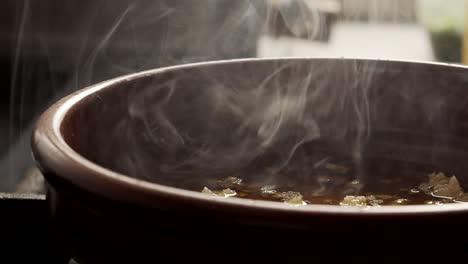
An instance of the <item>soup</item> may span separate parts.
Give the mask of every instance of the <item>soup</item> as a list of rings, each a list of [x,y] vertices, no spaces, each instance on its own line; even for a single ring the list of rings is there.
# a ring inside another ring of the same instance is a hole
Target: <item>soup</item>
[[[241,178],[229,177],[218,182],[218,188],[213,190],[207,187],[203,188],[202,193],[216,196],[222,198],[234,197],[266,200],[273,201],[281,201],[293,205],[322,204],[348,206],[367,206],[433,204],[436,205],[441,204],[459,202],[468,202],[468,194],[464,193],[456,177],[454,176],[449,177],[442,173],[431,173],[428,182],[424,182],[413,188],[408,188],[398,180],[394,181],[390,180],[383,180],[382,183],[396,190],[389,192],[381,192],[377,193],[363,188],[357,180],[349,182],[333,191],[326,190],[326,187],[309,191],[305,185],[295,190],[299,189],[302,191],[292,191],[285,187],[278,187],[274,185],[256,186],[250,186],[242,182]],[[351,193],[354,188],[357,194],[342,195],[348,191]],[[361,187],[363,191],[358,191]]]
[[[463,188],[456,177],[447,175],[442,172],[433,172],[421,165],[407,162],[387,160],[374,160],[367,165],[361,164],[362,169],[349,159],[341,159],[309,155],[306,159],[293,160],[286,166],[268,177],[260,177],[246,173],[226,177],[222,177],[207,183],[203,186],[191,186],[191,189],[221,198],[228,198],[233,197],[282,202],[298,206],[312,204],[319,204],[349,206],[372,206],[429,204],[436,205],[468,201],[468,194],[464,193]]]

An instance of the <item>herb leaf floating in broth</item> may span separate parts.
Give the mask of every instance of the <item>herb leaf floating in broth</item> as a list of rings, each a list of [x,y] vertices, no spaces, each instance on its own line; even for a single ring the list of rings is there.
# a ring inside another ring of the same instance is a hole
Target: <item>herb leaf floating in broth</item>
[[[266,185],[268,186],[261,187],[261,189],[260,190],[263,197],[272,197],[278,193],[275,186],[271,185]]]
[[[429,182],[423,183],[418,187],[426,193],[433,196],[451,199],[455,199],[460,198],[465,196],[463,190],[455,176],[448,177],[443,173],[434,173],[429,174]]]
[[[366,196],[354,196],[348,195],[344,197],[344,198],[340,203],[341,206],[359,206],[361,207],[368,206],[368,200]]]
[[[229,189],[229,188],[218,191],[212,191],[206,187],[204,187],[202,191],[202,193],[215,196],[222,198],[226,198],[234,196],[236,196],[237,192],[233,190]]]
[[[303,200],[303,198],[302,194],[298,192],[289,191],[287,192],[282,192],[280,196],[284,203],[292,205],[304,205],[308,204]]]

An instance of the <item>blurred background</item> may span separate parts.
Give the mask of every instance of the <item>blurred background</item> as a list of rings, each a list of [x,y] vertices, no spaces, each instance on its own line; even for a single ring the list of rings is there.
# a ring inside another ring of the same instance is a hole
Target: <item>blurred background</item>
[[[465,0],[223,0],[3,0],[0,4],[0,108],[0,192],[43,192],[42,179],[34,167],[29,148],[29,138],[35,120],[49,105],[71,92],[106,79],[147,69],[191,62],[234,58],[296,56],[321,57],[349,57],[468,63],[468,36],[466,32],[468,5]]]

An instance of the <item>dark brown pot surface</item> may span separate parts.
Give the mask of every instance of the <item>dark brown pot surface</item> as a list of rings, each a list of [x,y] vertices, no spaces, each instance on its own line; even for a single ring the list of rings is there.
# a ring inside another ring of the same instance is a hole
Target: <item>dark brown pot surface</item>
[[[394,162],[403,173],[405,166],[397,164],[416,164],[425,171],[437,170],[457,175],[461,183],[468,183],[468,69],[462,66],[398,61],[343,59],[249,59],[201,63],[158,69],[113,79],[76,92],[53,105],[40,119],[32,139],[33,153],[48,182],[50,207],[57,234],[71,255],[84,263],[131,262],[169,257],[175,259],[216,261],[225,258],[235,261],[303,258],[309,255],[328,257],[337,250],[344,252],[363,249],[377,250],[393,247],[411,249],[414,244],[433,244],[450,238],[455,233],[462,237],[466,232],[462,224],[468,220],[468,204],[388,206],[376,207],[344,207],[332,205],[291,206],[283,203],[235,198],[224,199],[177,187],[177,182],[188,177],[194,184],[234,172],[241,167],[260,172],[249,180],[270,180],[260,169],[285,163],[302,142],[312,143],[307,148],[323,148],[343,155],[359,152],[359,159],[365,161],[383,158]],[[362,172],[361,181],[373,182],[373,171]],[[253,167],[249,165],[260,157],[264,160]],[[285,110],[275,117],[275,107]],[[367,168],[379,166],[369,162]],[[276,107],[275,99],[282,103]]]

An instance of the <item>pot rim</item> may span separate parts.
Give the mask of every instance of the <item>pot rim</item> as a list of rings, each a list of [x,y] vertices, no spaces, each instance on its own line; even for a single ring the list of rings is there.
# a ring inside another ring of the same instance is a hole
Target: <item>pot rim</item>
[[[186,64],[148,70],[119,77],[96,84],[80,90],[65,97],[53,105],[40,116],[32,135],[32,150],[39,167],[45,172],[49,172],[83,189],[108,198],[128,202],[132,202],[151,207],[154,202],[162,199],[169,200],[204,208],[228,210],[244,210],[270,213],[275,214],[304,214],[309,215],[326,214],[354,216],[419,215],[468,212],[468,204],[459,203],[438,205],[418,205],[367,207],[345,207],[337,205],[319,205],[311,204],[304,206],[293,206],[278,202],[237,198],[232,198],[225,199],[187,190],[136,179],[103,167],[87,159],[75,151],[66,143],[61,131],[61,126],[69,111],[79,106],[81,101],[90,96],[94,96],[104,89],[110,89],[118,84],[127,82],[150,75],[155,75],[188,68],[237,63],[254,63],[260,61],[288,61],[331,60],[382,62],[392,64],[416,64],[462,70],[468,72],[468,66],[441,63],[400,60],[387,60],[354,58],[292,57],[282,57],[280,58],[255,58],[213,61]]]

